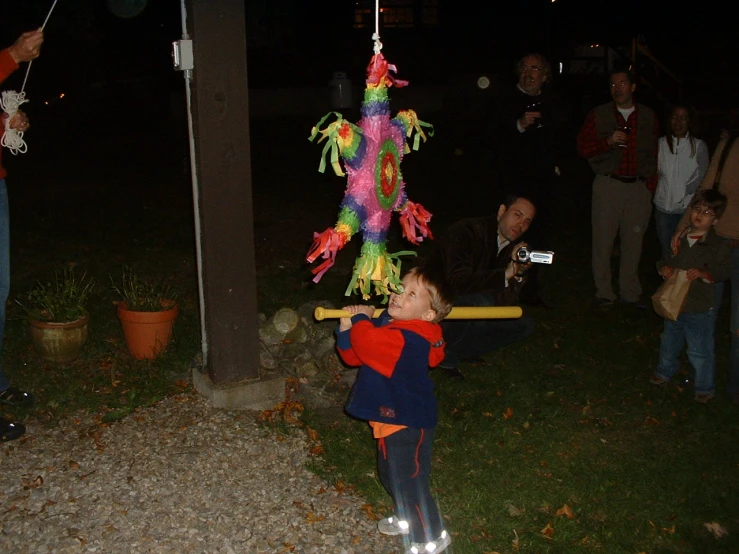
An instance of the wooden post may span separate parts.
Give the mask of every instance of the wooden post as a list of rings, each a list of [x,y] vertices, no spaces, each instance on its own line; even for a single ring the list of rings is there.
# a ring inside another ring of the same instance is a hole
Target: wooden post
[[[245,12],[244,0],[186,0],[186,22],[189,36],[193,40],[194,62],[191,109],[195,159],[194,198],[196,213],[196,239],[199,243],[199,270],[204,329],[203,352],[209,378],[215,386],[259,378],[259,355],[250,148]]]

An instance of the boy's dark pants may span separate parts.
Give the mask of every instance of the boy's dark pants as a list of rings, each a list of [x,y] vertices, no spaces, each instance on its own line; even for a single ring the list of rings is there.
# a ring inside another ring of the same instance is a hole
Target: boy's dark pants
[[[444,528],[435,501],[431,495],[429,485],[434,429],[423,429],[407,428],[377,440],[378,452],[378,473],[381,482],[393,499],[396,517],[409,523],[410,534],[406,536],[411,542],[424,543],[438,538]]]

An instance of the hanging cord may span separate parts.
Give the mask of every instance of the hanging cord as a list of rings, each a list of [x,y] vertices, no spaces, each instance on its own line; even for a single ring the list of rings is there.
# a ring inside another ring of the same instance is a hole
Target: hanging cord
[[[379,12],[380,14],[379,5],[379,0],[375,0],[375,31],[371,38],[374,40],[374,53],[375,55],[379,54],[383,46],[380,41],[379,28]]]
[[[13,155],[27,152],[27,146],[23,139],[23,131],[19,131],[10,127],[10,122],[22,104],[29,101],[25,96],[24,90],[31,66],[33,60],[29,60],[26,72],[20,93],[13,91],[3,91],[0,100],[0,108],[7,114],[7,118],[5,122],[5,131],[0,142],[0,147],[7,147]],[[58,0],[54,0],[52,5],[41,28],[42,32],[47,23],[52,12]]]

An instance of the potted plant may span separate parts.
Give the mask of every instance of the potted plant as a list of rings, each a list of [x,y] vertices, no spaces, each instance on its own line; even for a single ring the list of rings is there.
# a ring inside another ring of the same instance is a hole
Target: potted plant
[[[87,278],[84,272],[80,278],[75,273],[73,267],[68,266],[54,272],[53,280],[45,283],[40,281],[28,292],[24,301],[16,300],[26,313],[29,323],[30,335],[35,348],[43,359],[58,362],[73,360],[87,340],[89,315],[86,307],[89,296],[95,286],[94,280]]]
[[[128,350],[135,359],[154,359],[166,348],[172,337],[174,324],[179,312],[176,295],[169,285],[154,283],[140,278],[131,267],[123,266],[120,283],[116,283],[111,276],[113,290],[122,298],[117,303],[117,314],[121,322]]]

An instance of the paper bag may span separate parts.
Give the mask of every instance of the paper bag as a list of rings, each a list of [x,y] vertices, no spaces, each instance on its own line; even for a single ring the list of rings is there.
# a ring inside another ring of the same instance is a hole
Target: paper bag
[[[675,321],[682,311],[691,283],[688,279],[686,270],[680,269],[675,269],[669,279],[668,277],[651,297],[654,309],[657,314],[667,319]]]

